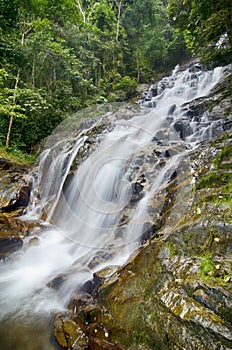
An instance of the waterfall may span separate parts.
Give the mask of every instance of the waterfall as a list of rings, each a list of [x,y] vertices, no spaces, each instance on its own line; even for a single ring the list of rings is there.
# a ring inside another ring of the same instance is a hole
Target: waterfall
[[[189,117],[188,104],[207,95],[223,75],[223,68],[217,68],[211,71],[205,71],[197,67],[183,71],[177,66],[171,76],[163,79],[158,84],[156,96],[151,97],[153,109],[142,105],[133,116],[122,115],[123,105],[119,104],[95,108],[95,117],[90,119],[88,110],[82,112],[84,120],[75,115],[63,122],[48,140],[40,157],[40,162],[34,185],[33,195],[34,201],[31,207],[31,212],[24,218],[28,220],[37,218],[43,227],[40,232],[33,233],[38,237],[38,245],[26,244],[30,237],[26,238],[24,247],[13,255],[11,259],[0,264],[0,317],[4,318],[10,314],[20,317],[28,313],[50,312],[54,310],[64,310],[73,292],[81,288],[84,283],[92,278],[93,273],[109,265],[121,265],[125,263],[133,251],[138,248],[153,228],[155,221],[159,219],[165,205],[165,197],[162,191],[180,172],[191,171],[191,165],[188,159],[188,151],[215,133],[210,115],[204,115],[201,120],[195,117]],[[59,276],[63,282],[56,289],[52,289],[52,281]]]

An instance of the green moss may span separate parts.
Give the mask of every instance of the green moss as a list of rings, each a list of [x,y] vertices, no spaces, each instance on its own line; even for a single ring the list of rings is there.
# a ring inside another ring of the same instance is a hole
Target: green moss
[[[86,319],[86,317],[84,313],[83,312],[79,312],[81,313],[78,313],[78,318],[84,322]]]
[[[88,321],[91,323],[95,321],[97,317],[99,311],[95,309],[96,310],[91,310],[88,315]]]
[[[193,235],[189,234],[187,236],[186,234],[184,241],[185,239],[186,244],[187,243],[191,240],[192,236]]]
[[[214,165],[216,170],[218,170],[220,167],[221,162],[226,158],[230,158],[231,160],[232,150],[232,145],[230,145],[228,146],[223,148],[219,155],[218,154],[214,160]]]
[[[223,173],[210,173],[203,176],[201,178],[196,185],[196,189],[211,188],[219,187],[223,186],[224,189],[224,186],[227,190],[231,190],[232,186],[232,173],[225,172]]]
[[[147,335],[145,331],[142,331],[136,334],[134,339],[134,343],[138,345],[147,345],[148,343]]]
[[[105,296],[109,294],[112,287],[112,286],[110,283],[109,285],[105,286],[107,287],[101,288],[99,295],[99,302],[101,302],[104,298]]]
[[[231,209],[232,207],[232,201],[231,190],[228,190],[228,194],[225,194],[227,193],[205,196],[202,201],[204,203],[214,203],[215,207],[223,207],[223,209]]]
[[[90,137],[91,137],[101,133],[102,132],[106,129],[106,125],[105,124],[101,124],[99,125],[98,125],[94,127],[85,134]]]
[[[170,254],[170,256],[171,258],[175,256],[177,253],[177,251],[176,250],[173,242],[167,242],[165,245],[165,247],[169,250]]]
[[[208,253],[203,256],[199,258],[200,264],[199,268],[200,272],[200,277],[204,280],[210,282],[211,284],[218,285],[222,287],[224,287],[228,284],[230,279],[228,275],[224,272],[220,272],[220,271],[216,269],[214,262],[213,262],[211,253]]]
[[[232,207],[232,198],[229,194],[228,196],[220,196],[216,199],[215,204],[217,207],[222,206],[224,206],[225,209],[231,209]]]
[[[199,267],[200,271],[200,276],[203,278],[207,277],[213,274],[215,269],[214,263],[213,262],[212,257],[210,253],[207,253],[207,254],[201,257],[199,257],[200,265]]]
[[[152,311],[149,317],[150,321],[153,323],[155,323],[157,321],[157,317],[155,313],[153,312]]]

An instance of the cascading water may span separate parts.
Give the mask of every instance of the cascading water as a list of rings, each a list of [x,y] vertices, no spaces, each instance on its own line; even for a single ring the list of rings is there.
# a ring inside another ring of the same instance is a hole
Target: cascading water
[[[212,71],[203,71],[199,69],[182,71],[176,68],[171,77],[165,78],[158,84],[157,95],[151,98],[153,108],[141,107],[140,112],[130,118],[119,118],[113,109],[107,106],[108,112],[97,118],[76,124],[76,116],[64,122],[48,141],[44,151],[41,155],[39,168],[34,190],[34,202],[26,219],[39,218],[45,228],[37,234],[39,241],[37,245],[30,245],[15,253],[9,261],[2,262],[0,268],[0,281],[1,285],[0,300],[0,316],[2,320],[22,320],[33,315],[64,309],[73,292],[79,289],[87,280],[91,279],[94,272],[110,265],[123,265],[132,252],[136,249],[152,227],[155,217],[159,217],[165,204],[160,192],[175,176],[178,171],[188,170],[191,165],[186,162],[188,150],[213,134],[213,127],[205,114],[202,120],[195,120],[187,117],[186,103],[207,95],[223,74],[223,68],[217,68]],[[110,130],[101,131],[92,144],[88,143],[90,133],[107,124]],[[84,148],[87,149],[84,160],[74,169],[74,164]],[[63,282],[55,290],[51,287],[53,281],[58,275]],[[154,157],[154,148],[160,154],[166,154],[165,163]],[[153,212],[149,209],[157,196],[159,202]],[[142,185],[138,181],[138,176],[144,176]]]

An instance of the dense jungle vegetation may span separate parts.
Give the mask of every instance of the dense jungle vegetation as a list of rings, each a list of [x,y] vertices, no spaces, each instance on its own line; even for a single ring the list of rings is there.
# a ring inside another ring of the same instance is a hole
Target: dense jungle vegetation
[[[134,95],[138,84],[151,81],[157,73],[168,70],[192,55],[200,56],[206,63],[225,64],[231,62],[232,32],[232,7],[231,0],[220,1],[216,0],[97,0],[0,0],[0,146],[10,150],[18,150],[31,154],[36,152],[39,143],[66,117],[81,108],[98,103],[126,100]]]

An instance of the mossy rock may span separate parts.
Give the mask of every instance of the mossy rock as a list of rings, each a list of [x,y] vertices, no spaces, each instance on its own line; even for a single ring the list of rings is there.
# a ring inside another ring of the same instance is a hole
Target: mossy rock
[[[94,303],[98,303],[99,307],[95,307],[93,317],[90,306],[81,309],[82,317],[81,325],[85,324],[84,334],[93,336],[92,345],[100,341],[109,343],[109,350],[115,343],[121,349],[137,350],[141,349],[164,350],[169,349],[190,350],[194,349],[205,350],[232,349],[232,319],[231,315],[232,295],[232,275],[231,254],[232,250],[231,211],[221,202],[215,201],[229,199],[229,188],[231,181],[231,172],[223,164],[230,159],[230,148],[231,136],[227,133],[196,151],[195,155],[201,162],[201,166],[196,171],[197,184],[191,194],[191,206],[187,209],[179,223],[175,226],[174,214],[170,220],[170,211],[164,214],[164,219],[157,233],[139,249],[127,263],[100,286],[95,296]],[[183,186],[191,177],[186,177]],[[165,225],[173,223],[167,229]],[[96,335],[92,329],[97,329]],[[87,304],[91,305],[91,298]],[[78,325],[78,320],[74,318]]]
[[[75,322],[71,320],[67,317],[62,318],[61,316],[55,316],[54,325],[54,335],[57,341],[63,348],[82,349],[87,349],[87,340],[85,335]],[[77,343],[78,341],[77,347],[75,347],[75,343]]]

